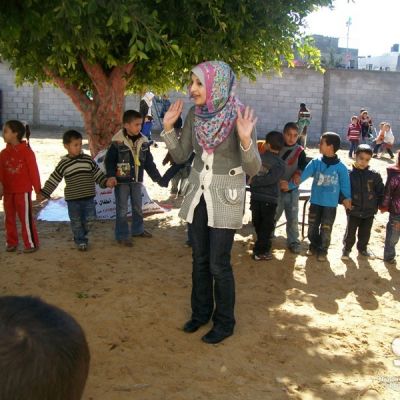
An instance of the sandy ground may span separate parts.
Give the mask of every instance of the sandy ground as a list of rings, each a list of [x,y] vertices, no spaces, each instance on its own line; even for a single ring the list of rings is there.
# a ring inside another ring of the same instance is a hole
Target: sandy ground
[[[169,212],[148,217],[145,223],[154,233],[153,239],[136,239],[132,249],[118,247],[113,240],[113,221],[98,222],[90,237],[90,249],[87,253],[78,252],[73,244],[68,223],[37,222],[42,246],[37,253],[31,254],[0,252],[1,294],[29,294],[38,296],[67,310],[83,325],[90,345],[92,361],[84,399],[103,400],[196,400],[215,399],[219,400],[342,399],[400,399],[400,369],[393,365],[392,340],[399,335],[400,267],[384,265],[382,259],[370,260],[362,259],[353,251],[351,261],[341,262],[340,257],[346,219],[342,207],[338,210],[328,262],[318,263],[315,258],[293,255],[285,248],[284,227],[279,228],[274,243],[274,261],[259,263],[252,261],[249,254],[253,241],[248,206],[243,229],[237,232],[233,249],[232,262],[235,273],[237,298],[235,335],[218,345],[206,345],[199,339],[212,325],[204,327],[192,335],[181,332],[182,323],[190,316],[191,250],[185,247],[185,225],[176,217],[181,199],[170,199],[168,189],[157,188],[146,176],[148,190],[153,199],[174,206]],[[33,133],[32,146],[37,156],[43,183],[64,151],[60,140],[61,132],[40,130]],[[378,214],[374,224],[370,247],[378,256],[382,256],[387,215]],[[166,152],[164,143],[159,142],[160,146],[152,151],[159,166]],[[372,160],[372,165],[384,174],[390,160]],[[4,225],[0,224],[0,240],[4,243]],[[341,150],[340,156],[350,166],[346,152]],[[55,195],[63,195],[61,185]],[[318,152],[312,149],[307,155],[314,155]],[[303,243],[303,253],[307,247],[306,239]]]

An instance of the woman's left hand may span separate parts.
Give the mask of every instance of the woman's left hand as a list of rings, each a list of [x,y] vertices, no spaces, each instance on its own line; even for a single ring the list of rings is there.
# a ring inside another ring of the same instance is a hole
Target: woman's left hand
[[[238,115],[237,120],[237,129],[239,137],[241,144],[244,149],[248,149],[250,145],[251,141],[251,137],[252,133],[257,121],[257,117],[254,118],[254,113],[252,109],[246,106],[243,115],[239,107],[237,110]]]

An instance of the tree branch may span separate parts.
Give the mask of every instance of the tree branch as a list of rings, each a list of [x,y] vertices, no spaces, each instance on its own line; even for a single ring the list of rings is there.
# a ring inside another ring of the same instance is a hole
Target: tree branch
[[[100,97],[105,96],[109,84],[108,82],[108,78],[100,64],[91,64],[81,55],[81,61],[85,70],[92,82]]]
[[[67,96],[69,96],[75,105],[79,110],[84,111],[88,110],[92,105],[92,103],[83,92],[73,85],[67,84],[64,79],[59,76],[55,73],[46,67],[45,66],[44,70],[47,76],[51,78]]]
[[[134,63],[129,63],[127,64],[126,64],[114,67],[110,75],[111,84],[114,84],[116,79],[124,79],[125,81],[125,85],[128,83],[132,76]]]

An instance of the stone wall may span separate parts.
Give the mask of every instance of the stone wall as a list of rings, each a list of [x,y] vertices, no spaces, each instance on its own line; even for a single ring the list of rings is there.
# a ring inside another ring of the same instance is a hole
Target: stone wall
[[[284,68],[281,75],[275,74],[259,76],[255,83],[244,77],[238,81],[237,94],[243,103],[254,108],[258,118],[257,130],[259,137],[263,137],[269,130],[282,128],[287,121],[296,121],[299,103],[305,102],[312,113],[312,122],[309,128],[309,141],[316,143],[322,131],[330,130],[345,135],[351,115],[357,114],[362,107],[368,109],[376,125],[383,120],[391,122],[397,141],[400,139],[400,123],[399,119],[400,97],[400,72],[391,72],[352,70],[329,70],[324,74],[303,68],[291,69]],[[34,85],[24,85],[18,88],[14,83],[15,76],[6,63],[0,63],[0,89],[2,93],[2,120],[17,118],[36,125],[72,127],[83,127],[82,117],[67,96],[59,89],[49,85],[41,87]],[[191,105],[186,93],[170,92],[171,101],[181,98],[185,101],[184,116]],[[125,108],[138,108],[140,96],[126,96]]]

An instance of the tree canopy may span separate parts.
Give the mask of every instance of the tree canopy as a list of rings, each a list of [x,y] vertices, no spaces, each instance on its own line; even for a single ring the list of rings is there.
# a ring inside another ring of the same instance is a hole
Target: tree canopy
[[[107,0],[14,0],[0,3],[0,54],[2,59],[8,61],[16,72],[18,82],[54,82],[56,77],[84,91],[96,91],[95,78],[88,70],[88,65],[99,65],[104,74],[109,75],[116,66],[128,66],[125,72],[129,82],[126,88],[137,92],[147,88],[162,90],[184,86],[188,70],[195,64],[207,59],[221,59],[230,63],[237,73],[254,76],[257,72],[280,68],[283,59],[291,63],[294,54],[301,42],[301,29],[305,17],[317,7],[331,5],[332,0]],[[318,52],[305,42],[299,52],[308,58],[310,64],[315,67],[319,66]]]

